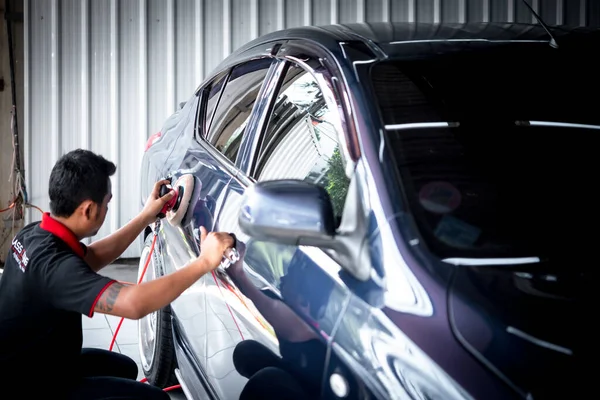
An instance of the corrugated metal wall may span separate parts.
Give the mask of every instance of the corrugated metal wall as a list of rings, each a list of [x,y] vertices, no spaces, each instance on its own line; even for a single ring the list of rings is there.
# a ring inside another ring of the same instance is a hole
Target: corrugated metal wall
[[[180,101],[186,100],[208,72],[229,53],[251,39],[272,31],[296,26],[365,21],[409,21],[438,22],[500,21],[535,22],[522,0],[203,0],[25,0],[25,165],[26,181],[31,203],[48,210],[48,174],[59,155],[78,147],[87,148],[103,155],[118,164],[118,173],[113,179],[114,199],[105,225],[98,238],[114,231],[133,217],[139,210],[139,167],[146,138],[158,130]],[[600,0],[528,0],[549,24],[600,25]],[[130,257],[140,256],[135,243],[123,256]],[[29,210],[28,222],[40,217]]]

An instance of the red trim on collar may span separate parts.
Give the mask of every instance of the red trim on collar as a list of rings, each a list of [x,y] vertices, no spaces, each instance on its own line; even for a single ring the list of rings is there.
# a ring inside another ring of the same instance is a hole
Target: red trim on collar
[[[81,243],[70,229],[60,222],[54,219],[49,215],[51,214],[47,212],[43,214],[42,220],[40,224],[40,228],[49,232],[61,239],[65,243],[80,257],[83,258],[85,254],[84,249]]]

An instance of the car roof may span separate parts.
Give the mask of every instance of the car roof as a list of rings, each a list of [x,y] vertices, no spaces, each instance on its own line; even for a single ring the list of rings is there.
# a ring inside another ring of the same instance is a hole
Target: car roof
[[[396,22],[392,23],[378,22],[376,23],[361,23],[298,27],[273,32],[262,36],[244,45],[233,53],[230,57],[234,58],[252,48],[269,42],[294,39],[302,39],[318,43],[324,48],[334,51],[339,49],[338,44],[342,42],[353,41],[361,41],[371,46],[376,52],[385,57],[392,57],[400,55],[405,52],[400,53],[395,45],[432,42],[454,43],[456,47],[460,47],[462,43],[472,41],[505,42],[549,42],[550,37],[547,31],[539,24],[508,23],[467,23],[463,24],[453,23],[408,23]],[[595,28],[573,27],[548,27],[559,44],[566,42],[580,41],[592,37],[596,43],[600,38],[600,29]]]

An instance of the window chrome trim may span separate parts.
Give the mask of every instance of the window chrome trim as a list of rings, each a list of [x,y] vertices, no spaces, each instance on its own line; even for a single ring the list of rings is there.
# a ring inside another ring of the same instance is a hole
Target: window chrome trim
[[[443,262],[459,266],[478,266],[501,265],[517,265],[539,263],[540,259],[537,257],[521,257],[519,258],[447,258],[442,260]]]
[[[224,162],[224,166],[233,176],[237,176],[241,172],[242,172],[238,166],[241,152],[245,149],[248,136],[246,130],[256,118],[256,105],[259,100],[267,79],[273,67],[275,61],[275,58],[268,56],[253,58],[242,60],[228,69],[223,86],[220,91],[218,100],[210,122],[208,135],[204,136],[201,141],[207,145],[206,147],[210,153],[220,161]],[[230,81],[234,69],[240,65],[264,59],[268,59],[272,61],[268,68],[259,91],[254,105],[248,118],[240,146],[239,150],[234,161],[233,161],[228,158],[211,143],[214,138],[215,137],[210,135],[210,131],[215,114],[221,104],[222,97]],[[206,93],[206,88],[210,88],[210,85],[206,85],[202,92]]]
[[[266,75],[261,88],[258,94],[248,125],[254,129],[251,139],[249,143],[245,140],[243,146],[240,150],[236,159],[236,165],[239,165],[240,170],[249,173],[253,170],[265,126],[275,100],[273,96],[278,87],[287,64],[284,60],[273,58],[273,62]]]
[[[548,40],[529,40],[525,39],[521,40],[519,39],[513,40],[510,39],[504,40],[484,39],[478,38],[473,38],[469,39],[429,39],[417,40],[395,41],[389,43],[389,45],[416,44],[425,43],[425,44],[432,43],[450,43],[454,42],[465,43],[471,42],[492,43],[548,43]]]
[[[207,132],[205,132],[205,125],[200,123],[200,119],[202,115],[206,117],[208,97],[208,92],[212,89],[212,85],[218,81],[221,76],[224,80],[224,83],[218,94],[217,104],[215,106],[215,111],[221,100],[221,96],[229,80],[232,68],[229,68],[221,71],[213,76],[212,80],[205,82],[196,94],[196,98],[198,98],[199,103],[197,108],[195,124],[195,132],[196,140],[200,142],[205,140],[208,144]],[[212,115],[208,125],[209,130],[212,122]]]
[[[395,124],[385,125],[385,130],[390,131],[404,130],[411,129],[416,129],[439,128],[448,128],[452,127],[452,128],[460,126],[460,122],[416,122],[418,123]]]
[[[516,125],[542,126],[549,127],[574,128],[583,129],[600,130],[600,125],[583,124],[562,122],[544,121],[515,121]]]
[[[413,129],[440,128],[454,128],[460,126],[460,122],[415,122],[417,123],[394,124],[385,125],[385,130],[390,131]],[[600,130],[600,125],[584,124],[564,122],[546,121],[538,121],[533,120],[529,121],[515,121],[515,125],[520,126],[556,127],[581,129]]]

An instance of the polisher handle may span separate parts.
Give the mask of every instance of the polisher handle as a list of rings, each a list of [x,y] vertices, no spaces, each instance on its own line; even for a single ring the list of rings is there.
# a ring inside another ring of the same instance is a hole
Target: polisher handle
[[[162,197],[169,193],[170,189],[169,188],[166,184],[164,184],[160,186],[159,192],[159,196]]]
[[[161,198],[167,194],[168,194],[171,189],[168,184],[163,184],[162,186],[161,184],[159,191],[159,195]],[[156,217],[161,219],[165,217],[168,210],[169,205],[170,204],[166,203],[161,210],[157,215],[158,216]]]

